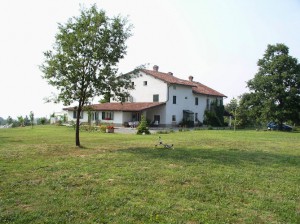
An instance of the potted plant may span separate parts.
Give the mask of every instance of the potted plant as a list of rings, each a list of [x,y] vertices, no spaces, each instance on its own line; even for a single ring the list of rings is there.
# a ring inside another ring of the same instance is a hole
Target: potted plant
[[[109,124],[106,128],[106,133],[114,133],[114,126],[110,125]]]

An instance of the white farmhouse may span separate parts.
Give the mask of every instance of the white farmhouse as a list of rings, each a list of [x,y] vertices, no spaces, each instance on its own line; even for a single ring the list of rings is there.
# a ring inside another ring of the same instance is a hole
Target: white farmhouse
[[[212,101],[217,101],[218,105],[223,104],[223,99],[225,95],[202,84],[193,80],[193,76],[189,76],[187,80],[180,79],[174,76],[171,72],[168,73],[158,72],[159,67],[155,65],[152,70],[143,69],[139,70],[139,75],[135,76],[131,79],[135,88],[130,91],[130,96],[126,102],[114,102],[91,105],[91,113],[90,120],[95,121],[113,123],[120,126],[132,122],[136,122],[140,121],[142,113],[152,125],[167,126],[177,126],[182,120],[194,122],[196,124],[203,121],[204,114],[205,110],[209,108]],[[72,107],[63,109],[68,111],[68,120],[76,120],[76,110]],[[83,111],[81,118],[81,122],[88,122],[88,111]]]

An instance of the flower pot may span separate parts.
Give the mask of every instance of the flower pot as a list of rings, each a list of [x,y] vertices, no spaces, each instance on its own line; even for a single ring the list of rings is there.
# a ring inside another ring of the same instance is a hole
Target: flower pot
[[[114,133],[114,129],[106,129],[106,133]]]

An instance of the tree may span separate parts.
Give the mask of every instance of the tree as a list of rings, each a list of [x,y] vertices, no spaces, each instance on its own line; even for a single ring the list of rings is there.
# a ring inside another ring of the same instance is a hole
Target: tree
[[[7,123],[8,125],[13,124],[13,120],[11,116],[8,116],[7,121]]]
[[[266,121],[272,120],[278,123],[281,128],[284,121],[299,122],[300,100],[300,66],[298,63],[297,59],[289,55],[289,48],[283,44],[277,44],[275,45],[268,45],[263,58],[258,60],[259,69],[254,78],[248,81],[247,85],[250,90],[250,92],[246,100],[251,110],[256,112],[256,119],[260,119]]]
[[[58,96],[48,100],[56,102],[63,102],[64,105],[69,105],[74,102],[77,102],[76,111],[77,116],[76,121],[76,146],[80,146],[79,131],[79,123],[80,115],[84,107],[90,103],[95,96],[99,96],[111,91],[113,98],[119,100],[129,95],[127,90],[132,88],[129,75],[117,75],[117,63],[123,58],[126,53],[126,48],[125,41],[131,36],[131,25],[128,25],[127,20],[119,16],[110,18],[101,9],[100,12],[94,4],[90,9],[81,9],[80,16],[71,18],[65,25],[59,24],[58,31],[53,51],[48,51],[44,53],[46,59],[40,68],[44,74],[43,78],[47,80],[49,84],[57,88],[59,92]]]
[[[138,132],[137,130],[137,134],[141,135],[142,134],[151,134],[149,130],[146,118],[143,114],[141,117],[141,121],[137,128]]]
[[[225,107],[228,112],[232,115],[233,115],[234,119],[234,130],[236,130],[236,127],[237,123],[236,125],[237,117],[237,110],[239,105],[238,104],[238,100],[234,98],[225,106],[227,107]]]
[[[45,117],[42,117],[38,119],[38,124],[45,125],[48,121],[49,120]]]
[[[103,94],[103,99],[100,100],[99,103],[106,103],[110,102],[111,94],[112,93],[108,92]]]
[[[30,118],[30,122],[33,129],[34,121],[34,114],[31,110],[30,112],[30,116],[29,114]]]
[[[249,100],[249,93],[244,93],[236,99],[236,98],[231,99],[231,100],[225,107],[226,111],[227,111],[233,116],[234,120],[233,122],[234,126],[234,130],[237,128],[243,128],[251,126],[255,126],[259,125],[260,127],[260,120],[255,118],[257,114],[257,113],[252,107],[252,101]]]
[[[23,126],[21,127],[26,126],[24,124],[24,120],[23,116],[19,116],[17,117],[19,124],[19,126]]]
[[[205,110],[204,115],[204,124],[211,125],[211,126],[220,127],[224,126],[224,107],[222,104],[218,105],[218,100],[216,100],[211,102],[210,108],[209,110]]]

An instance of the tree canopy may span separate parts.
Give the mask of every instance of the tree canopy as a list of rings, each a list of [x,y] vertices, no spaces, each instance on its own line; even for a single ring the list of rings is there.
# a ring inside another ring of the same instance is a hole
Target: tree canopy
[[[297,59],[289,55],[289,48],[283,44],[278,44],[274,45],[268,45],[262,59],[257,60],[259,68],[254,78],[248,81],[247,85],[250,90],[250,93],[245,94],[242,99],[245,107],[254,118],[266,121],[273,121],[278,122],[281,126],[285,121],[299,122],[300,100],[300,66]]]
[[[80,115],[85,105],[88,105],[95,96],[99,96],[110,92],[115,99],[121,99],[128,96],[128,92],[123,90],[132,88],[129,75],[118,75],[118,63],[126,54],[127,47],[125,43],[127,39],[131,36],[131,26],[126,19],[120,16],[109,18],[104,11],[98,9],[94,4],[90,9],[82,8],[79,17],[74,17],[70,19],[64,24],[58,24],[58,32],[55,38],[56,40],[52,50],[44,52],[45,60],[41,67],[42,72],[44,73],[43,77],[51,85],[57,88],[59,94],[49,101],[61,102],[65,105],[69,105],[74,102],[77,102],[76,137],[76,145],[80,147],[79,134],[79,121]]]

